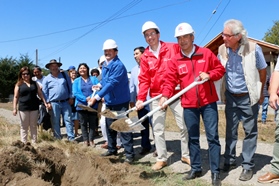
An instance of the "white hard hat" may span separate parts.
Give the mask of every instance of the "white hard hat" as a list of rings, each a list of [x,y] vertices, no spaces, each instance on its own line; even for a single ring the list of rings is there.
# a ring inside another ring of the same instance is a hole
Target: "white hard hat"
[[[151,21],[148,21],[144,23],[142,27],[142,33],[144,34],[145,31],[151,29],[155,29],[159,31],[157,32],[160,32],[159,28],[155,23]]]
[[[104,43],[103,46],[103,50],[112,49],[113,49],[118,47],[115,41],[111,39],[107,39]]]
[[[194,31],[191,25],[187,23],[180,23],[175,29],[175,36],[173,37],[177,37],[188,34],[194,34]]]
[[[105,55],[102,55],[99,59],[99,64],[104,63],[102,62],[106,61]]]

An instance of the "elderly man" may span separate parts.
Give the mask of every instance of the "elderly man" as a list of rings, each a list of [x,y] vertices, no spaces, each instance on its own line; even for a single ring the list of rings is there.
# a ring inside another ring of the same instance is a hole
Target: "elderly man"
[[[143,108],[143,103],[146,99],[148,92],[151,98],[161,94],[161,88],[166,72],[168,62],[175,54],[179,52],[177,44],[170,43],[166,43],[160,40],[160,32],[159,28],[153,21],[148,21],[143,24],[142,29],[142,33],[148,45],[141,57],[140,73],[138,78],[139,80],[139,86],[138,99],[136,103],[137,111]],[[162,110],[160,110],[153,115],[153,128],[154,134],[157,153],[158,155],[156,164],[151,168],[154,170],[159,170],[166,166],[167,166],[167,152],[165,138],[164,136],[166,112]],[[183,110],[181,106],[180,99],[178,99],[171,104],[170,103],[170,108],[176,120],[177,125],[180,129],[181,145],[181,160],[183,163],[190,164],[188,145],[188,134],[186,126],[183,119]],[[156,108],[158,106],[159,100],[154,100],[151,105],[152,108]],[[175,94],[175,89],[173,89],[173,94]]]
[[[104,42],[103,47],[104,53],[106,60],[102,66],[102,79],[96,87],[102,88],[91,100],[92,104],[104,97],[106,108],[115,111],[123,111],[128,110],[129,106],[130,97],[129,84],[126,67],[124,65],[118,57],[118,47],[115,41],[111,39],[109,39]],[[117,131],[110,129],[111,124],[116,120],[114,119],[106,118],[106,129],[108,141],[108,151],[102,154],[102,156],[106,156],[117,155]],[[124,148],[126,157],[125,162],[132,163],[134,160],[133,137],[131,132],[126,133],[120,133],[121,141]]]
[[[201,80],[208,79],[208,81],[191,89],[181,96],[181,103],[184,110],[184,119],[188,129],[189,139],[189,145],[191,164],[191,172],[182,180],[188,180],[193,179],[202,175],[201,156],[200,144],[199,140],[200,134],[200,116],[202,116],[204,124],[207,140],[208,141],[210,170],[212,174],[212,186],[220,186],[221,182],[219,174],[219,164],[221,147],[220,145],[218,131],[218,113],[217,104],[218,96],[215,87],[214,82],[222,78],[225,72],[224,68],[218,59],[209,49],[200,47],[194,44],[194,31],[191,25],[187,23],[180,23],[175,30],[175,36],[181,49],[179,53],[175,56],[172,59],[168,64],[168,68],[163,86],[163,96],[160,101],[161,106],[172,95],[172,91],[176,84],[178,78],[181,88],[185,88],[199,77]]]
[[[58,139],[62,139],[60,128],[60,115],[62,114],[63,118],[66,128],[67,136],[69,141],[74,141],[75,136],[73,130],[73,126],[71,117],[72,113],[71,106],[73,104],[72,89],[72,84],[70,79],[67,73],[61,72],[60,71],[59,67],[62,66],[62,63],[58,62],[53,58],[45,67],[50,70],[50,74],[45,77],[43,81],[43,88],[42,88],[47,104],[47,108],[49,109],[51,117],[53,127],[54,137]]]
[[[218,54],[219,58],[226,69],[226,74],[223,82],[221,86],[221,100],[225,103],[226,127],[226,144],[224,156],[225,160],[224,164],[223,171],[227,172],[236,167],[236,146],[238,135],[239,118],[241,118],[242,123],[245,133],[245,137],[243,141],[242,156],[243,159],[242,164],[243,169],[238,180],[245,181],[250,180],[253,175],[254,162],[253,158],[257,145],[258,128],[257,127],[258,105],[262,103],[264,98],[263,93],[263,89],[266,78],[266,64],[264,56],[260,47],[256,43],[248,41],[247,37],[247,33],[242,24],[239,20],[232,19],[225,22],[222,36],[225,43],[219,47]]]

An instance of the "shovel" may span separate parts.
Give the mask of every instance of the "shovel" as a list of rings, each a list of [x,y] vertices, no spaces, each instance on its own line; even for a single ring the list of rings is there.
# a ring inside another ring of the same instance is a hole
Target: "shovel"
[[[84,110],[86,110],[90,112],[98,112],[98,111],[94,109],[89,106],[90,105],[88,102],[88,105],[81,104],[77,104],[77,106]],[[94,96],[97,90],[98,89],[93,89],[93,94],[92,92],[91,98]]]
[[[112,124],[110,127],[110,128],[119,132],[129,132],[134,131],[140,129],[142,130],[141,123],[146,119],[151,116],[158,111],[161,110],[161,106],[158,106],[140,119],[138,121],[134,122],[126,118],[124,120],[123,118],[112,123]],[[189,85],[172,97],[165,102],[164,103],[163,105],[167,105],[169,104],[191,89],[197,85],[202,84],[208,80],[208,79],[203,80],[199,81],[200,79],[201,78],[197,77],[194,82]],[[144,130],[144,127],[143,128]]]
[[[109,110],[110,109],[107,109],[100,113],[102,115],[108,118],[115,119],[127,118],[126,115],[136,110],[136,107],[134,107],[126,111],[119,114],[117,112]],[[143,101],[143,106],[145,106],[152,102],[153,101],[158,99],[161,98],[162,94],[159,95],[144,102]]]

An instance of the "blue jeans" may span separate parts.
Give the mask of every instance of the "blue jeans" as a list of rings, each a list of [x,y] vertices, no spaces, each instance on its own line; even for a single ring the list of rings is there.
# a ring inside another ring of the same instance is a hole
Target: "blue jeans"
[[[199,138],[200,138],[200,114],[203,120],[209,149],[209,161],[210,165],[211,173],[219,173],[219,169],[220,159],[221,148],[219,140],[218,129],[218,113],[217,106],[216,102],[209,104],[199,108],[184,108],[184,117],[185,123],[187,127],[189,136],[189,147],[191,164],[191,168],[194,172],[198,171],[202,171],[201,164],[201,154]]]
[[[264,100],[262,104],[262,122],[266,121],[268,109],[269,103],[269,97],[267,96],[263,98],[265,99]]]
[[[62,113],[63,120],[65,124],[66,128],[67,136],[70,141],[74,140],[75,136],[74,135],[72,119],[72,113],[70,104],[66,101],[67,102],[58,103],[60,102],[51,102],[52,109],[50,113],[51,115],[52,124],[53,124],[54,137],[58,139],[62,139],[60,128],[60,116]]]
[[[133,140],[133,136],[131,132],[125,133],[120,132],[120,139],[124,148],[126,157],[128,158],[132,158],[134,157]],[[106,126],[108,142],[108,151],[114,153],[112,152],[117,152],[116,144],[117,132],[117,131],[110,129],[110,126],[115,120],[116,119],[106,118]],[[114,111],[124,111],[128,110],[129,106],[129,102],[125,103],[116,105],[106,105],[106,108],[111,110]]]
[[[97,113],[93,112],[91,112],[83,110],[78,110],[78,114],[80,122],[80,124],[82,132],[83,141],[86,142],[92,142],[94,139],[94,134],[96,126],[96,123]]]
[[[149,137],[150,134],[149,125],[151,119],[147,119],[143,121],[142,124],[145,128],[144,130],[141,130],[141,138],[142,136],[141,143],[141,147],[148,150],[151,150],[151,145]],[[149,111],[150,111],[149,106],[145,106],[144,108],[138,111],[138,117],[139,119],[146,115]]]
[[[226,164],[231,164],[235,163],[236,159],[236,145],[238,137],[239,118],[241,115],[243,128],[245,132],[245,137],[243,141],[242,156],[243,160],[242,167],[247,170],[251,170],[255,166],[253,158],[257,145],[257,139],[258,133],[257,122],[258,104],[251,106],[250,103],[250,99],[248,94],[244,96],[239,97],[235,97],[227,91],[225,92],[226,98],[226,105],[225,109],[226,121],[226,144],[224,156]]]

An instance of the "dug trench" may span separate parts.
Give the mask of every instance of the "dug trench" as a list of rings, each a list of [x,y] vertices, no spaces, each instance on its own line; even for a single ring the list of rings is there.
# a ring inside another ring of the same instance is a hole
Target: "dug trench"
[[[55,185],[81,185],[108,186],[133,185],[140,186],[153,185],[149,178],[156,176],[165,176],[165,174],[149,173],[142,171],[139,166],[134,166],[123,162],[124,160],[123,155],[107,158],[105,158],[93,153],[76,152],[72,153],[66,152],[51,145],[42,146],[35,148],[29,143],[25,144],[20,141],[15,141],[10,146],[4,147],[0,153],[0,185],[38,185],[42,186]]]

